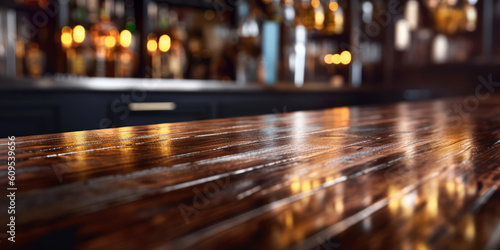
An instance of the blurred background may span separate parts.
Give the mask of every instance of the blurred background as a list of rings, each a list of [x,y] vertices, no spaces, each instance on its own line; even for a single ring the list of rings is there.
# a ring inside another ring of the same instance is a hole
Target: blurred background
[[[495,70],[500,63],[500,26],[500,0],[185,0],[1,0],[0,8],[0,136],[40,134],[124,126],[278,113],[351,105],[360,105],[424,99],[473,93],[479,84],[478,77],[495,76]]]

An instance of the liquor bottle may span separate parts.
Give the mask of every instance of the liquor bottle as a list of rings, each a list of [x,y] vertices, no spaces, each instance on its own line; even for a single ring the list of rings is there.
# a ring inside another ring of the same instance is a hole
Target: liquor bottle
[[[325,20],[325,15],[324,6],[321,2],[320,0],[312,0],[311,3],[311,4],[314,8],[314,27],[315,29],[320,31],[323,29]]]
[[[96,50],[96,76],[107,77],[113,77],[115,74],[115,49],[117,45],[117,41],[119,40],[119,33],[116,25],[112,22],[110,16],[112,15],[108,5],[107,7],[105,3],[101,8],[100,21],[91,27],[91,38],[93,43]]]
[[[237,83],[243,85],[257,82],[257,77],[258,73],[257,71],[259,62],[260,52],[261,28],[259,24],[259,17],[261,13],[260,9],[252,2],[243,1],[238,7],[238,41],[236,61],[237,66],[236,69],[236,79]]]
[[[115,77],[132,77],[136,73],[138,64],[137,45],[137,41],[136,39],[138,35],[136,29],[135,19],[134,2],[132,1],[124,1],[126,2],[117,1],[115,5],[116,21],[120,30],[119,49],[116,57],[115,72]]]
[[[115,77],[132,77],[136,71],[137,63],[137,55],[133,48],[134,44],[133,43],[133,34],[127,29],[125,29],[120,32],[120,47],[118,55],[117,53],[117,58],[115,68]]]
[[[283,21],[281,54],[280,67],[280,81],[287,82],[293,82],[294,62],[295,54],[294,56],[295,38],[295,26],[296,14],[295,7],[296,5],[293,0],[282,0],[283,8]]]
[[[302,23],[307,30],[314,30],[316,22],[315,21],[315,16],[316,10],[315,12],[315,7],[319,6],[319,0],[310,0],[312,1],[306,0],[301,0],[302,2],[302,7],[301,12],[303,12],[302,17],[303,18]]]
[[[327,4],[324,6],[325,16],[324,27],[323,32],[326,34],[335,34],[336,28],[336,16],[335,12],[339,10],[339,6],[336,0],[331,0],[325,3]]]
[[[452,31],[451,25],[450,24],[451,16],[450,14],[451,10],[447,5],[447,4],[442,1],[438,1],[440,2],[434,10],[435,26],[437,31],[442,32]]]
[[[280,42],[282,34],[282,25],[284,18],[283,8],[279,0],[274,0],[266,5],[266,11],[262,25],[262,64],[261,71],[259,75],[263,76],[263,82],[267,85],[274,85],[278,80],[278,74],[279,68],[282,64],[279,59],[280,51],[280,45],[284,43]]]
[[[177,11],[171,10],[169,13],[169,29],[168,33],[171,40],[171,44],[169,62],[169,69],[175,79],[183,79],[187,68],[187,60],[186,51],[184,46],[187,36],[185,27],[185,23],[180,19]]]

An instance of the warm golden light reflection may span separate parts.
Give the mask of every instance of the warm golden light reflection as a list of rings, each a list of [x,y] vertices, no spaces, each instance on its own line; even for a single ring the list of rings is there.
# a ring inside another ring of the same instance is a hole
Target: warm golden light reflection
[[[331,54],[327,54],[326,56],[325,54],[324,61],[326,64],[332,64],[333,62],[333,55]]]
[[[131,45],[132,41],[132,35],[130,31],[128,30],[123,30],[120,34],[120,45],[123,47],[129,47]]]
[[[300,185],[301,187],[299,179],[297,176],[293,176],[295,177],[292,177],[290,181],[291,181],[291,190],[293,194],[296,194],[300,192]]]
[[[291,211],[286,211],[285,214],[285,224],[287,229],[289,229],[293,227],[293,215]]]
[[[338,214],[342,214],[344,211],[344,185],[343,183],[339,183],[336,187],[335,191],[334,202],[335,210]]]
[[[116,44],[116,39],[112,36],[107,36],[104,41],[106,47],[111,48],[115,46]]]
[[[133,138],[133,134],[131,130],[130,132],[130,129],[126,128],[124,128],[119,131],[118,135],[121,140],[131,140],[129,139]]]
[[[165,52],[169,51],[171,46],[171,38],[167,35],[162,35],[159,39],[158,46],[160,51]]]
[[[308,192],[312,189],[311,187],[311,183],[309,180],[305,180],[301,182],[301,191],[304,192]],[[311,200],[311,196],[307,196],[303,198],[302,198],[300,202],[302,204],[302,208],[304,209],[309,205]]]
[[[306,180],[307,181],[303,181],[301,187],[302,192],[306,192],[310,190],[311,190],[311,186],[310,182]]]
[[[438,183],[435,179],[429,183],[428,188],[424,191],[426,191],[424,195],[426,198],[427,196],[426,211],[430,218],[436,218],[438,214],[438,200],[439,198]]]
[[[389,210],[390,210],[392,214],[397,214],[399,210],[399,199],[395,198],[392,198],[389,202]],[[389,197],[393,197],[397,194],[399,193],[399,189],[396,187],[392,185],[390,187],[389,185],[388,196]]]
[[[455,182],[453,181],[447,181],[446,184],[446,188],[448,195],[453,196],[455,192]]]
[[[156,51],[157,49],[157,42],[154,40],[149,40],[147,43],[147,47],[148,51],[152,53]]]
[[[61,42],[63,46],[64,47],[68,48],[69,47],[72,45],[72,40],[73,42],[72,36],[71,34],[72,30],[70,27],[66,26],[64,28],[63,26],[61,37]]]
[[[160,150],[162,155],[170,155],[172,150],[172,140],[162,140],[159,149]],[[158,131],[158,132],[162,137],[163,138],[169,138],[169,136],[172,132],[171,127],[170,125],[161,125],[161,126]]]
[[[474,3],[465,5],[455,4],[458,1],[454,0],[448,0],[446,4],[440,4],[433,9],[433,16],[435,20],[435,28],[440,32],[448,33],[449,34],[453,34],[459,31],[472,31],[475,29],[477,13],[475,9]]]
[[[475,236],[475,226],[474,219],[472,215],[469,214],[465,216],[465,223],[464,236],[466,240],[470,242],[474,240]]]
[[[340,60],[342,64],[346,65],[350,63],[351,61],[351,53],[348,51],[343,51],[340,55]]]
[[[63,181],[65,177],[66,178],[74,173],[76,166],[80,166],[80,164],[89,160],[89,154],[76,153],[69,156],[65,158],[65,161],[60,164],[53,165],[54,170],[55,170],[57,175],[62,179],[59,180]],[[70,143],[74,145],[74,150],[83,150],[89,141],[87,137],[89,137],[87,133],[77,135],[73,136],[64,137],[64,143]],[[85,171],[77,173],[81,177],[83,177],[88,173]]]
[[[71,34],[67,33],[63,33],[61,36],[61,41],[64,47],[70,47],[72,43],[72,38]]]
[[[335,64],[340,64],[341,62],[341,56],[338,54],[334,54],[332,57],[332,62]]]
[[[433,218],[437,217],[438,213],[438,196],[436,195],[431,195],[433,196],[429,196],[427,200],[428,200],[426,206],[427,213]]]
[[[323,8],[316,8],[315,11],[315,15],[314,13],[315,19],[314,17],[315,28],[319,30],[322,30],[324,25],[325,17],[324,13]]]
[[[426,244],[425,242],[420,241],[419,240],[416,244],[415,250],[427,250],[429,249]]]
[[[312,187],[313,189],[319,187],[321,184],[322,183],[318,180],[314,180],[312,183]]]
[[[337,2],[331,2],[329,5],[329,9],[332,11],[336,11],[338,8],[339,7]]]
[[[456,196],[457,206],[462,206],[464,198],[465,198],[465,186],[464,184],[459,178],[455,178],[456,186]]]
[[[342,214],[344,210],[343,196],[336,196],[335,199],[335,210],[338,214]]]
[[[318,8],[320,4],[320,0],[311,0],[311,6],[314,8]]]
[[[341,107],[333,109],[323,111],[329,116],[334,117],[332,124],[332,125],[337,126],[349,126],[350,122],[351,114],[351,109],[348,107]]]
[[[84,27],[80,25],[78,25],[74,27],[73,32],[73,40],[77,43],[82,43],[85,39],[86,32]]]
[[[72,29],[68,26],[66,26],[62,28],[62,33],[71,33],[72,31]]]
[[[344,29],[344,17],[342,9],[339,7],[335,14],[334,18],[335,26],[335,33],[338,34],[342,34]]]

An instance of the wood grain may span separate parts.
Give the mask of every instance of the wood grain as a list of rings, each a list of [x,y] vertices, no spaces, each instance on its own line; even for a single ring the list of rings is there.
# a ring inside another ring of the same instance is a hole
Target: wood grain
[[[475,107],[468,106],[461,111],[454,110],[455,105],[464,105],[464,98],[443,99],[423,102],[401,103],[381,106],[343,107],[320,111],[119,128],[16,138],[16,244],[2,240],[0,244],[18,248],[33,247],[91,249],[135,249],[139,248],[156,249],[314,249],[497,249],[500,245],[500,144],[500,96],[492,95]],[[7,188],[7,139],[0,139],[0,184]],[[7,212],[1,212],[0,222],[8,222]],[[2,207],[8,203],[3,194]]]

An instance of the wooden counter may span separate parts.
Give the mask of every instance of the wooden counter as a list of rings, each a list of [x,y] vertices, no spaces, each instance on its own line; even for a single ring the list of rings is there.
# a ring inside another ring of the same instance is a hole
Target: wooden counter
[[[500,160],[500,96],[491,95],[476,108],[475,96],[379,106],[343,107],[320,111],[132,127],[24,137],[16,137],[16,243],[10,243],[3,237],[0,246],[31,247],[94,249],[224,249],[228,248],[279,249],[283,248],[312,249],[497,249],[500,245]],[[1,188],[8,188],[7,167],[8,139],[0,139]],[[7,209],[1,208],[0,222],[5,225],[8,221]],[[2,208],[7,204],[6,196],[2,194]]]

